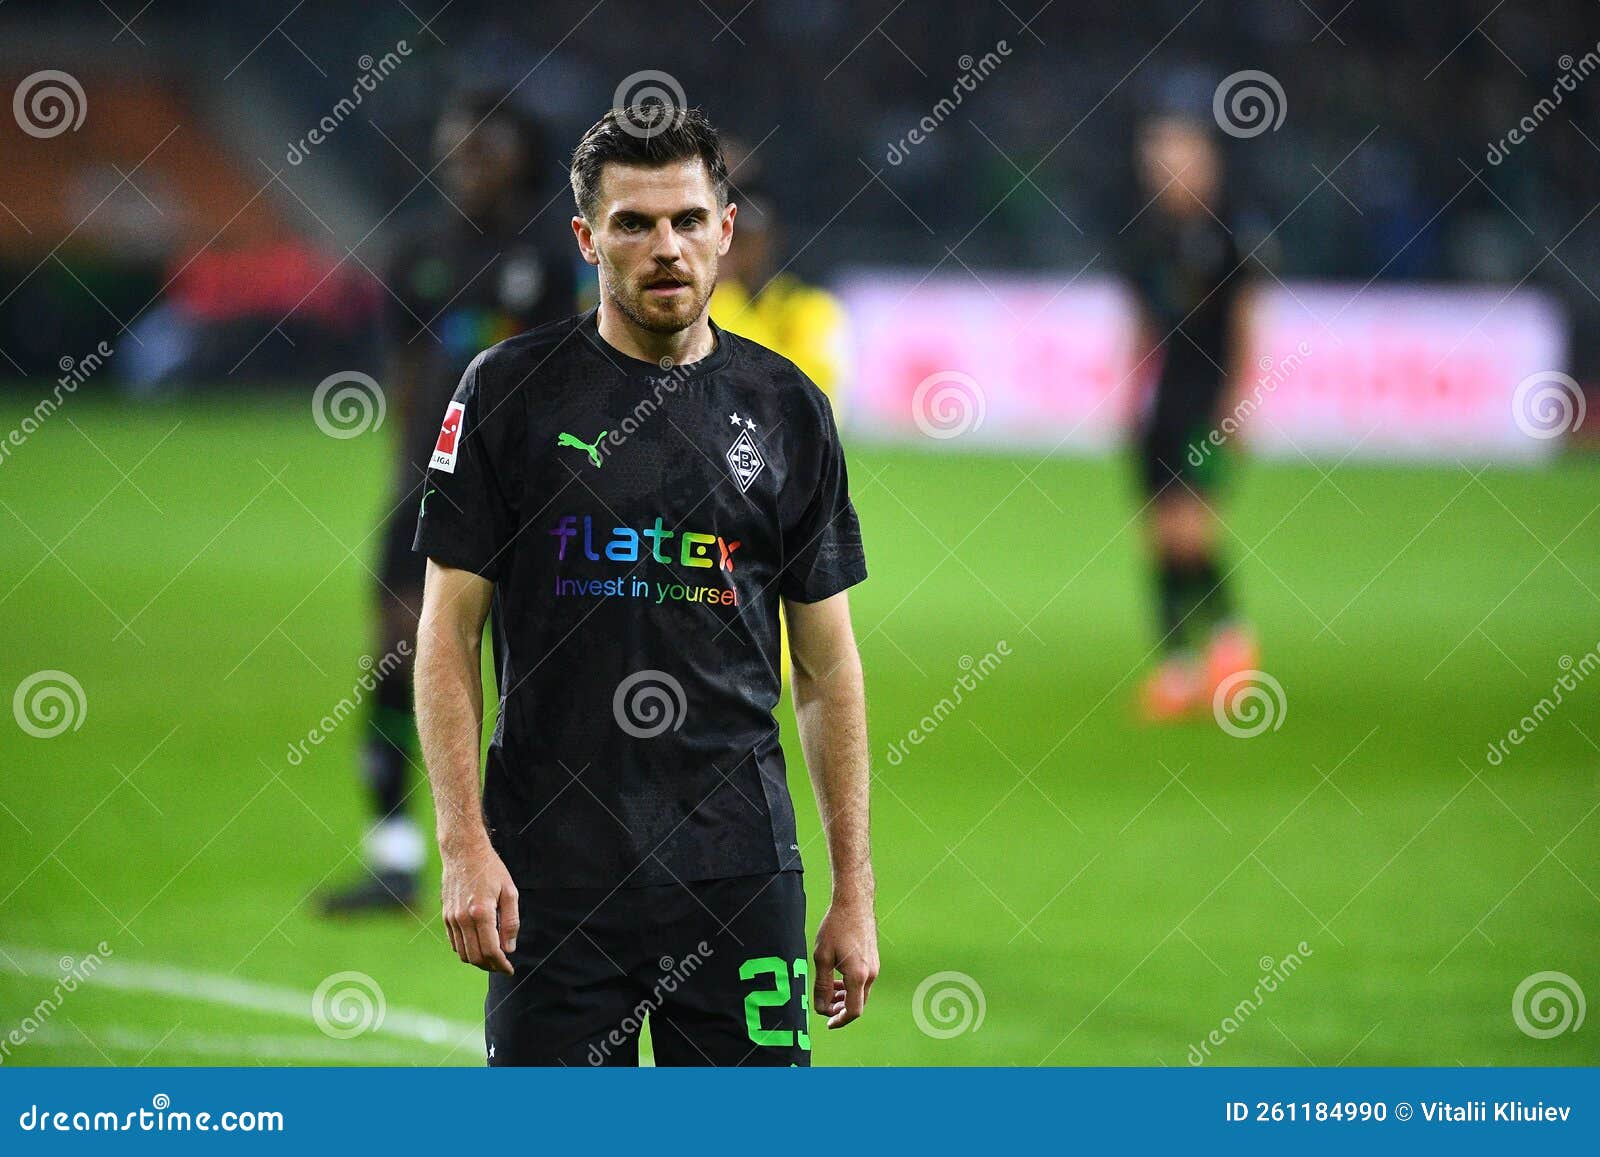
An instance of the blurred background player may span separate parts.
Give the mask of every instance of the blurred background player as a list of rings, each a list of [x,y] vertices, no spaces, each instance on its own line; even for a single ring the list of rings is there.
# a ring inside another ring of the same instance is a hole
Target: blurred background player
[[[1220,521],[1213,506],[1225,464],[1223,448],[1206,442],[1245,375],[1234,372],[1242,351],[1242,301],[1247,283],[1225,200],[1221,155],[1208,125],[1180,115],[1162,114],[1147,118],[1138,131],[1136,161],[1144,208],[1131,223],[1132,249],[1129,271],[1139,307],[1139,358],[1155,379],[1136,437],[1147,536],[1158,596],[1161,660],[1141,688],[1140,711],[1151,722],[1179,719],[1206,706],[1216,686],[1232,673],[1259,665],[1254,633],[1237,618],[1232,591],[1219,558]]]
[[[740,139],[725,139],[724,147],[733,199],[740,205],[740,242],[721,261],[717,286],[709,304],[713,322],[782,354],[802,370],[838,406],[838,394],[847,337],[844,308],[828,290],[806,283],[793,272],[783,254],[784,240],[776,204],[762,189],[763,172],[759,154]]]
[[[501,340],[574,311],[577,275],[569,255],[538,227],[545,164],[543,142],[535,126],[499,97],[467,94],[453,102],[438,120],[433,143],[447,202],[408,232],[386,274],[388,385],[391,407],[399,412],[402,441],[384,527],[377,587],[377,633],[382,653],[399,656],[402,642],[407,648],[398,666],[383,664],[361,760],[373,821],[364,839],[364,877],[323,899],[329,915],[398,908],[411,904],[425,856],[426,840],[404,807],[420,771],[411,683],[417,618],[421,605],[425,559],[411,551],[424,472],[439,434],[438,422],[472,356]]]

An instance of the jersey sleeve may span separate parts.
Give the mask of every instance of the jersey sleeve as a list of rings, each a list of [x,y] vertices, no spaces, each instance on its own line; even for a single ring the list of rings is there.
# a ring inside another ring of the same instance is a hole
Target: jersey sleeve
[[[784,567],[779,589],[784,598],[805,604],[820,601],[865,580],[867,573],[858,517],[849,494],[846,461],[829,404],[817,393],[821,409],[821,427],[818,434],[820,461],[814,488],[797,522],[784,530]]]
[[[483,355],[470,364],[445,412],[427,471],[413,549],[447,566],[468,570],[494,582],[505,571],[518,524],[516,493],[521,437],[520,410],[514,396],[496,397],[487,386]]]

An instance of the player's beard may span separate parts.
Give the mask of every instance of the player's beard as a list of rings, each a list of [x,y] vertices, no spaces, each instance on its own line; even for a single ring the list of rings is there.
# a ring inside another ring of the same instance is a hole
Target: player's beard
[[[651,301],[644,285],[615,274],[607,279],[609,302],[638,327],[649,332],[661,334],[678,333],[692,325],[704,312],[716,279],[714,265],[704,280],[683,282],[689,292],[662,302]],[[650,280],[658,279],[662,275],[654,274]]]

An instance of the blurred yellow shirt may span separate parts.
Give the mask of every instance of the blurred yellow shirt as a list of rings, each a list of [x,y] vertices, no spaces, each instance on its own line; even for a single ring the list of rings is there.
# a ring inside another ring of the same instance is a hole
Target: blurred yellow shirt
[[[807,285],[792,276],[780,273],[754,300],[745,285],[729,280],[720,281],[710,300],[710,316],[717,325],[769,348],[789,359],[833,400],[842,372],[845,312],[839,302],[825,290]]]

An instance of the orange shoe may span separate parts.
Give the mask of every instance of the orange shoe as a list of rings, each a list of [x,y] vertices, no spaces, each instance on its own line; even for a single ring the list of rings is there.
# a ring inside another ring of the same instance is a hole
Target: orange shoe
[[[1218,628],[1211,637],[1206,658],[1205,693],[1210,696],[1229,677],[1240,672],[1260,669],[1260,649],[1254,634],[1246,625],[1232,624]]]
[[[1158,724],[1176,722],[1197,714],[1206,704],[1206,691],[1198,664],[1192,658],[1181,656],[1164,660],[1146,679],[1141,688],[1139,706],[1141,716],[1146,723]]]

